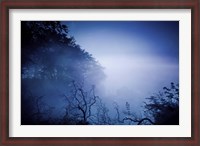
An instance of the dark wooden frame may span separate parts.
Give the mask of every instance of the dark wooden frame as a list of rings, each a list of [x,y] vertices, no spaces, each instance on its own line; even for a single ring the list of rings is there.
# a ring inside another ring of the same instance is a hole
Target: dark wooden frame
[[[0,122],[1,124],[0,145],[67,145],[132,145],[147,145],[158,146],[163,145],[170,146],[168,145],[189,146],[200,146],[200,134],[199,136],[200,128],[200,120],[199,97],[199,65],[200,67],[199,60],[200,56],[199,51],[200,34],[199,30],[200,24],[199,14],[200,0],[133,0],[68,0],[52,0],[48,1],[44,0],[2,0],[1,3],[1,44],[0,71],[1,103],[0,108],[1,106],[1,118]],[[172,9],[191,9],[192,11],[192,76],[192,137],[188,138],[169,138],[118,138],[114,137],[110,138],[85,138],[87,137],[75,138],[77,137],[69,138],[11,138],[8,136],[9,126],[8,127],[9,119],[9,54],[9,18],[8,20],[9,13],[9,9],[25,9],[30,9],[54,9],[58,9],[62,8],[67,9],[81,8],[88,9],[92,9],[97,8],[104,9],[108,8],[115,9]]]

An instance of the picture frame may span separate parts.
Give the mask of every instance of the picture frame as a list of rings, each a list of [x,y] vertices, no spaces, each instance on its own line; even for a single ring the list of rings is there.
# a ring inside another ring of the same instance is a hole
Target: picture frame
[[[73,1],[74,0],[58,1],[39,1],[35,0],[35,1],[30,0],[26,1],[17,0],[2,0],[1,3],[1,85],[1,129],[0,127],[1,135],[1,145],[66,145],[155,145],[191,145],[196,146],[200,145],[199,134],[200,129],[199,122],[199,66],[199,4],[199,0],[184,0],[180,2],[179,0],[161,0],[163,1],[155,0],[144,0],[140,1],[136,0],[124,1],[120,0],[114,1],[113,0],[107,1],[95,1],[89,0],[83,1],[79,0]],[[9,17],[9,10],[13,9],[170,9],[191,9],[192,15],[192,57],[191,64],[192,68],[191,72],[193,77],[191,78],[192,84],[191,88],[192,92],[192,110],[192,120],[191,118],[192,126],[191,137],[50,137],[9,137],[9,130],[10,132],[9,121],[10,117],[9,112],[9,69],[9,26],[10,22]]]

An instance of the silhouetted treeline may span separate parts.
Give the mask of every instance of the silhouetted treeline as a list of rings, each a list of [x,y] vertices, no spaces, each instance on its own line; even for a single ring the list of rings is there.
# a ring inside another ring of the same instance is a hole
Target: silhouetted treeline
[[[54,21],[22,21],[21,24],[21,83],[22,109],[22,124],[40,124],[38,121],[35,123],[33,119],[41,119],[46,113],[50,114],[49,106],[45,105],[51,101],[47,101],[49,96],[54,96],[54,101],[50,102],[59,102],[54,105],[60,106],[64,106],[64,103],[62,103],[61,98],[62,94],[66,94],[71,92],[69,86],[74,79],[79,83],[84,83],[84,85],[89,87],[93,84],[97,84],[105,77],[102,66],[92,57],[92,55],[85,51],[78,45],[76,43],[74,38],[68,36],[68,27],[60,22]],[[47,117],[45,115],[45,120]]]
[[[143,109],[142,114],[138,116],[138,115],[134,113],[134,111],[131,112],[129,102],[126,102],[126,110],[123,115],[120,119],[120,114],[118,106],[114,107],[116,108],[116,112],[118,116],[118,121],[121,123],[133,124],[142,125],[168,125],[178,125],[179,123],[179,86],[177,83],[176,85],[172,82],[170,87],[163,87],[163,90],[156,93],[151,96],[146,98],[146,101],[144,101]]]
[[[104,101],[97,94],[97,87],[101,81],[103,81],[105,77],[102,66],[92,57],[92,55],[85,51],[78,45],[76,43],[74,38],[68,36],[68,27],[60,22],[54,21],[22,21],[21,24],[21,124],[24,125],[129,125],[144,125],[148,124],[163,125],[175,125],[179,124],[179,87],[172,82],[170,87],[164,87],[163,90],[147,98],[143,106],[143,110],[139,116],[130,108],[133,106],[130,101],[125,102],[124,105],[126,110],[122,110],[117,103],[113,103],[113,107],[108,107]]]

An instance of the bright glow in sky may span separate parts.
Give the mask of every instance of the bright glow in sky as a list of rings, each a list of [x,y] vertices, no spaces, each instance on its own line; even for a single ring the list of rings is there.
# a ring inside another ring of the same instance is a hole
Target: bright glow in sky
[[[131,91],[132,94],[143,97],[146,93],[144,92],[150,92],[155,90],[155,88],[158,89],[160,85],[165,86],[166,79],[168,79],[172,81],[176,81],[178,77],[178,74],[175,75],[174,72],[178,72],[178,65],[176,65],[172,63],[166,61],[161,58],[150,57],[146,56],[140,57],[142,56],[136,57],[138,56],[126,56],[122,55],[120,56],[116,56],[108,57],[110,56],[105,56],[101,58],[100,59],[102,63],[105,67],[105,71],[107,76],[105,83],[105,86],[107,90],[111,94],[117,94],[120,96],[121,96]],[[122,88],[130,91],[128,92],[123,92],[119,95],[118,90],[123,89]]]
[[[105,68],[106,80],[102,83],[104,88],[104,93],[106,97],[111,97],[115,100],[123,98],[125,100],[132,100],[135,102],[140,102],[139,99],[143,99],[159,91],[165,86],[169,86],[171,82],[179,83],[179,69],[178,65],[179,55],[179,23],[171,21],[140,22],[134,21],[129,21],[125,22],[121,21],[117,22],[101,21],[72,21],[70,22],[64,22],[69,28],[71,37],[72,35],[79,45],[93,56]]]

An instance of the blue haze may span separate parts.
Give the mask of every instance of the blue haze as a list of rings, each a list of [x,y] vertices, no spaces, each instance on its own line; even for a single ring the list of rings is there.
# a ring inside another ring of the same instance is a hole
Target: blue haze
[[[75,38],[77,44],[81,45],[81,48],[88,52],[104,67],[104,71],[106,75],[106,79],[102,81],[101,85],[97,85],[99,88],[98,94],[106,101],[109,106],[115,100],[122,108],[125,107],[125,102],[129,101],[132,109],[139,109],[146,98],[159,91],[165,86],[169,86],[171,82],[179,83],[179,21],[67,21],[62,23],[67,25],[69,28],[69,34]]]

